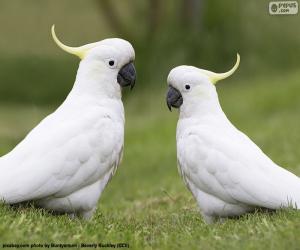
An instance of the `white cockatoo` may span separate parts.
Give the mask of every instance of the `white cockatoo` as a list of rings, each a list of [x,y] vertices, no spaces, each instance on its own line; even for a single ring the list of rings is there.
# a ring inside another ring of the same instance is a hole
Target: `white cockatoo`
[[[134,65],[135,53],[131,44],[125,40],[116,38],[108,39],[78,47],[70,47],[61,43],[56,36],[53,24],[52,29],[52,36],[57,45],[65,51],[75,55],[81,59],[74,86],[64,102],[58,109],[43,120],[10,152],[0,158],[0,199],[9,204],[13,204],[28,201],[34,201],[39,206],[58,212],[67,213],[71,216],[78,215],[86,219],[90,218],[95,210],[101,194],[108,182],[115,172],[122,158],[124,135],[124,109],[121,97],[121,88],[127,86],[134,87],[136,76]]]
[[[300,208],[300,181],[299,177],[275,164],[255,143],[231,124],[221,108],[215,86],[216,82],[229,76],[238,68],[240,58],[237,54],[237,61],[234,67],[226,73],[219,74],[190,66],[180,66],[173,69],[168,76],[168,82],[169,90],[166,97],[169,110],[172,107],[179,108],[179,120],[177,126],[177,156],[179,171],[186,185],[193,195],[197,202],[204,219],[207,223],[215,222],[217,218],[235,217],[254,210],[259,207],[271,209],[277,209],[287,207]]]

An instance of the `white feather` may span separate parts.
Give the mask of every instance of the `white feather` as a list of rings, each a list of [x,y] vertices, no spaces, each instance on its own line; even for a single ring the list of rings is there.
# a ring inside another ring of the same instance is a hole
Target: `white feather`
[[[205,75],[201,75],[197,69],[192,70],[188,67],[182,66],[174,69],[169,76],[169,85],[177,89],[182,95],[183,103],[180,109],[180,116],[177,128],[177,154],[180,173],[185,183],[196,199],[205,220],[209,223],[214,222],[217,217],[224,217],[237,216],[253,210],[256,207],[275,209],[291,206],[295,208],[300,208],[300,180],[297,176],[277,165],[263,153],[261,149],[252,142],[248,137],[233,126],[223,112],[220,106],[215,88]],[[188,83],[191,88],[187,91],[184,87]]]
[[[90,53],[80,64],[74,86],[64,103],[53,113],[47,117],[27,135],[25,139],[21,142],[8,154],[0,158],[0,199],[10,204],[34,200],[41,206],[55,211],[81,214],[85,217],[90,217],[95,209],[100,195],[119,164],[122,156],[124,135],[124,111],[121,99],[121,90],[117,80],[118,69],[135,58],[132,46],[126,41],[119,39],[110,39],[114,46],[108,47],[109,41],[105,39],[105,58],[103,58],[101,44]],[[115,57],[119,65],[115,70],[109,69],[106,64],[106,56]]]

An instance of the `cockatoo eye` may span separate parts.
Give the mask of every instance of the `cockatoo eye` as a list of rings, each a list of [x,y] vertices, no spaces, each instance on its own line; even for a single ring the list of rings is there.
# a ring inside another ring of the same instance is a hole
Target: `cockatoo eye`
[[[108,59],[107,62],[108,67],[113,69],[117,67],[117,63],[115,59]]]
[[[188,90],[190,89],[190,85],[186,84],[188,85],[185,85],[185,89]]]

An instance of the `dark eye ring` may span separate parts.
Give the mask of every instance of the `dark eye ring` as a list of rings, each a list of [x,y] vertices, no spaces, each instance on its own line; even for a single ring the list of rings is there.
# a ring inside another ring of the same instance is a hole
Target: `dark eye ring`
[[[190,85],[185,85],[185,89],[189,90],[190,89]]]
[[[110,66],[114,66],[115,62],[112,60],[110,60],[109,63]]]

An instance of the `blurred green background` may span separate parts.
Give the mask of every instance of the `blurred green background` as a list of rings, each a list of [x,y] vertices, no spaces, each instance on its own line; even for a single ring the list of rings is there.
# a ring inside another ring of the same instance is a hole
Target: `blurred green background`
[[[71,88],[75,75],[78,63],[78,59],[63,52],[54,43],[50,35],[50,27],[54,22],[59,38],[67,44],[77,46],[96,41],[109,37],[121,37],[129,40],[134,46],[136,50],[136,64],[138,72],[138,80],[137,89],[160,89],[165,88],[166,77],[172,67],[182,64],[189,64],[219,72],[229,69],[235,61],[237,51],[241,54],[242,63],[240,69],[237,73],[237,77],[279,74],[290,70],[299,69],[300,40],[299,21],[299,15],[291,16],[271,16],[268,12],[268,1],[262,0],[243,1],[235,0],[220,1],[214,0],[121,0],[66,0],[62,1],[54,0],[45,0],[41,1],[33,0],[0,0],[0,28],[1,32],[0,47],[0,102],[6,102],[36,104],[59,104]]]
[[[67,45],[77,46],[111,37],[120,37],[129,40],[136,50],[137,83],[133,91],[124,90],[124,102],[126,113],[125,154],[123,162],[102,196],[95,218],[91,222],[71,221],[66,217],[54,217],[31,209],[18,211],[0,207],[0,242],[37,242],[41,241],[70,242],[94,241],[111,242],[129,242],[133,248],[164,249],[198,249],[200,245],[206,249],[268,249],[299,248],[300,214],[291,212],[272,215],[258,214],[211,227],[205,225],[197,211],[196,203],[183,184],[177,172],[175,137],[177,111],[169,113],[165,104],[166,79],[171,68],[183,64],[193,65],[217,72],[225,72],[235,63],[237,51],[241,56],[240,67],[233,76],[219,83],[217,88],[221,104],[229,119],[256,142],[274,161],[300,175],[300,135],[299,131],[300,117],[300,60],[300,16],[271,16],[268,12],[268,1],[262,0],[243,1],[239,0],[217,1],[213,0],[42,0],[0,0],[0,155],[7,153],[43,118],[61,104],[73,85],[79,60],[59,49],[52,40],[50,33],[51,24],[55,24],[58,37]]]

